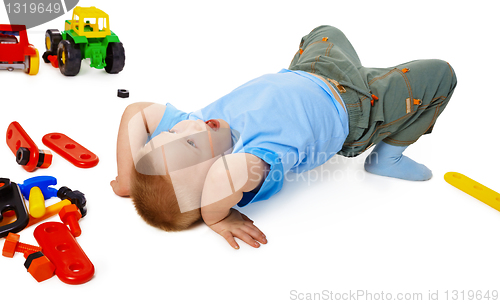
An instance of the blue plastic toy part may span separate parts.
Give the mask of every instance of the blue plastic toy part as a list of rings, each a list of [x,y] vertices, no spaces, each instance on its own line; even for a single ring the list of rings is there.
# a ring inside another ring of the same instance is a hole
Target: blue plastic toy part
[[[14,211],[16,215],[17,219],[13,222],[2,226],[0,226],[0,238],[6,237],[10,232],[16,233],[21,231],[28,225],[29,221],[29,216],[22,196],[19,188],[17,184],[13,182],[6,178],[0,178],[0,221],[3,220],[3,213],[7,211]]]
[[[45,199],[48,199],[52,197],[56,197],[58,190],[48,186],[57,184],[57,178],[50,176],[39,176],[33,177],[25,180],[22,184],[18,184],[19,187],[24,197],[29,200],[29,196],[30,194],[31,188],[36,187],[40,188]]]

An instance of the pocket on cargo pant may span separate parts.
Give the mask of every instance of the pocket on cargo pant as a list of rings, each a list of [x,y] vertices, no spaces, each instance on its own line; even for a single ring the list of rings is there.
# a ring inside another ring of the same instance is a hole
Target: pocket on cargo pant
[[[395,68],[382,75],[369,79],[369,85],[372,92],[378,98],[371,109],[370,124],[376,124],[371,142],[377,143],[396,132],[409,123],[412,117],[417,111],[421,101],[413,98],[412,88],[409,81],[404,72]]]

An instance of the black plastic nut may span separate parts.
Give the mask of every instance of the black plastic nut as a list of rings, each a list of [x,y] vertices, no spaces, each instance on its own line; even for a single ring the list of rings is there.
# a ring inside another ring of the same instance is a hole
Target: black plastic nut
[[[39,160],[36,166],[37,167],[39,168],[40,167],[43,165],[45,158],[45,154],[43,150],[39,149]]]
[[[77,190],[74,191],[67,187],[64,186],[59,189],[57,193],[57,197],[63,200],[67,199],[71,201],[71,203],[76,205],[80,211],[80,212],[83,218],[87,214],[86,201],[85,195],[81,192]]]
[[[123,98],[128,98],[129,96],[129,91],[124,89],[118,89],[118,91],[117,96]]]
[[[19,165],[25,165],[29,162],[30,158],[30,150],[27,148],[21,147],[17,150],[16,155],[16,160]]]
[[[30,254],[27,258],[24,264],[25,268],[28,269],[30,268],[31,264],[35,259],[43,257],[45,255],[41,252],[37,252]]]

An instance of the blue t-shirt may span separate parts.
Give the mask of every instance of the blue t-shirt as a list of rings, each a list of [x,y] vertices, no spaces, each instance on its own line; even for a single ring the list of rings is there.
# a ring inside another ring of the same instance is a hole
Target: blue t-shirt
[[[267,199],[282,189],[284,175],[289,171],[299,173],[312,169],[324,163],[340,150],[348,134],[348,117],[342,100],[336,100],[329,88],[322,80],[305,72],[282,69],[279,73],[264,75],[246,83],[219,99],[198,111],[187,113],[178,110],[170,104],[167,105],[163,118],[151,137],[155,136],[163,131],[167,131],[181,120],[206,120],[219,118],[228,122],[232,130],[236,130],[239,135],[234,144],[233,153],[249,153],[257,156],[270,165],[270,172],[257,193],[251,192],[244,193],[242,200],[237,205],[241,207],[256,201]]]

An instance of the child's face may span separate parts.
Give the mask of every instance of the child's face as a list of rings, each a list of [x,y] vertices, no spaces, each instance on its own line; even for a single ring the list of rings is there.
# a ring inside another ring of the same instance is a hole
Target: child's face
[[[222,154],[231,148],[231,136],[229,124],[221,119],[212,119],[205,122],[201,120],[191,121],[193,120],[185,120],[178,123],[167,132],[162,133],[172,134],[168,136],[175,140],[182,138],[188,145],[197,149],[202,153],[206,154],[210,153],[212,157]]]
[[[163,132],[156,136],[146,145],[141,150],[140,154],[145,155],[153,159],[154,168],[150,168],[155,172],[141,172],[140,161],[136,164],[136,169],[143,174],[156,174],[161,175],[167,172],[170,175],[181,209],[187,211],[199,207],[199,203],[201,199],[201,192],[208,172],[212,164],[222,155],[232,151],[232,144],[231,131],[228,123],[221,119],[205,121],[199,120],[195,121],[189,120],[185,120],[178,123],[167,132]],[[183,194],[189,192],[189,199]]]
[[[168,169],[171,172],[197,165],[201,163],[209,160],[218,158],[220,155],[231,152],[232,147],[230,127],[228,123],[221,119],[213,119],[205,122],[201,120],[191,121],[193,120],[185,120],[178,123],[167,132],[162,132],[152,140],[155,146],[163,145],[165,153]]]

